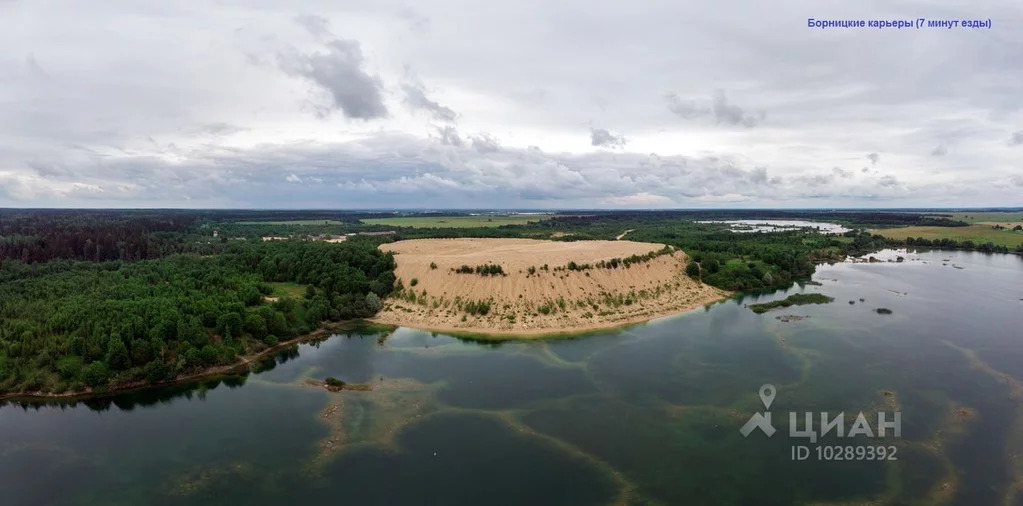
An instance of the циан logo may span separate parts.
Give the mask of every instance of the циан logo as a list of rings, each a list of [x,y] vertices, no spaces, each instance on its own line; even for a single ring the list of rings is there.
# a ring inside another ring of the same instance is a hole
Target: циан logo
[[[770,438],[776,431],[772,424],[770,408],[776,394],[776,388],[771,384],[765,384],[760,387],[759,394],[760,398],[764,405],[766,411],[764,414],[757,412],[740,428],[740,432],[744,437],[748,437],[753,430],[758,429],[765,433]]]
[[[789,412],[789,438],[806,438],[811,443],[817,443],[818,439],[832,434],[838,438],[853,438],[860,436],[871,438],[885,438],[887,429],[891,429],[894,437],[901,437],[901,413],[897,411],[892,413],[891,417],[884,411],[878,411],[876,429],[872,428],[864,414],[859,412],[850,428],[846,430],[845,411],[829,418],[829,412],[820,412],[818,430],[814,426],[815,412],[803,412],[804,427],[800,429],[796,411]],[[811,451],[811,447],[803,445],[793,445],[791,449],[792,459],[801,461],[810,459],[815,456],[818,461],[863,460],[897,460],[895,456],[898,449],[895,445],[818,445],[814,447],[815,453]],[[769,438],[776,432],[772,419],[771,406],[778,391],[773,384],[763,384],[758,392],[766,411],[756,413],[738,430],[744,438],[749,437],[754,431],[759,430]]]

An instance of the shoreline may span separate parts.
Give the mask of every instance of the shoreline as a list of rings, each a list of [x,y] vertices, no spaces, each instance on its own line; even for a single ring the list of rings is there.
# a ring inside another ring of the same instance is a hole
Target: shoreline
[[[658,319],[687,314],[699,309],[729,300],[736,294],[722,291],[720,295],[668,310],[642,314],[635,314],[621,320],[604,321],[588,326],[547,327],[528,329],[508,329],[466,326],[462,327],[441,324],[435,325],[406,321],[402,321],[398,318],[384,318],[374,317],[367,320],[371,323],[380,325],[409,328],[428,332],[441,333],[455,337],[479,340],[509,341],[516,340],[526,341],[577,337],[605,331],[617,330],[650,322]]]
[[[236,363],[211,367],[202,371],[155,383],[137,381],[98,391],[92,389],[70,393],[23,392],[0,394],[0,402],[15,402],[20,401],[39,402],[69,400],[85,400],[103,398],[151,388],[165,387],[220,377],[231,376],[256,362],[291,346],[321,338],[330,337],[334,331],[344,328],[364,328],[367,324],[385,326],[391,325],[380,324],[364,319],[348,320],[325,325],[309,333],[284,341],[253,354],[241,356]]]

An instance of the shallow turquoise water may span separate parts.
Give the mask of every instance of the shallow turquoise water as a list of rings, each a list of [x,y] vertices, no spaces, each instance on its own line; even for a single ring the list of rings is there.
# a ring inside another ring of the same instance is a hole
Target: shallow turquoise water
[[[752,297],[618,331],[567,340],[482,344],[401,328],[381,342],[378,335],[338,336],[285,353],[248,376],[69,405],[0,406],[0,487],[3,504],[387,504],[774,504],[874,502],[878,504],[1023,504],[1012,483],[1023,483],[1023,258],[962,252],[903,254],[907,262],[821,266],[812,285],[757,298],[758,303],[799,291],[818,292],[837,298],[832,304],[784,308],[758,315],[744,307]],[[825,444],[881,444],[898,446],[898,461],[823,462],[791,460],[793,443],[782,425],[786,411],[864,412],[881,409],[901,411],[902,438],[824,439]],[[757,390],[766,382],[779,389],[771,409],[781,430],[769,439],[758,433],[744,439],[737,429],[763,407]],[[328,376],[372,385],[373,391],[329,393],[304,381]],[[781,322],[780,315],[808,316],[800,321]],[[876,314],[878,307],[892,308],[892,315]]]

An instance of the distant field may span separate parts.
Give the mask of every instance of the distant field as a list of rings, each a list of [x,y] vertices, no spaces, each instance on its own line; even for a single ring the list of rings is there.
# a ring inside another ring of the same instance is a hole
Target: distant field
[[[521,225],[550,218],[546,215],[482,215],[480,216],[417,216],[371,219],[360,220],[365,224],[401,227],[426,228],[461,228],[494,227],[505,225]]]
[[[894,239],[919,238],[924,238],[929,240],[946,238],[958,241],[970,240],[976,243],[992,242],[997,245],[1002,245],[1013,248],[1023,243],[1023,233],[1004,230],[995,230],[989,225],[974,224],[964,227],[950,227],[920,226],[873,230],[870,232]]]
[[[951,220],[958,220],[962,222],[973,223],[1018,223],[1023,222],[1023,213],[954,213]]]
[[[953,220],[962,221],[973,224],[987,224],[991,225],[998,224],[1011,228],[1016,225],[1023,224],[1023,213],[1017,212],[968,212],[964,213],[953,213]]]
[[[343,222],[335,220],[294,220],[292,221],[245,221],[233,222],[238,225],[343,225]]]

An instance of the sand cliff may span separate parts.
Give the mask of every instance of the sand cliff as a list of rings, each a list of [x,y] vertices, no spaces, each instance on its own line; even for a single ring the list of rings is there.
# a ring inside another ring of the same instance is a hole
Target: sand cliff
[[[624,325],[691,310],[726,297],[728,293],[701,283],[685,275],[686,255],[678,250],[666,251],[663,245],[628,241],[585,241],[565,242],[522,239],[422,239],[383,244],[380,249],[395,252],[396,275],[403,285],[402,291],[386,300],[384,309],[373,319],[377,322],[439,331],[530,336],[567,332],[579,332]],[[503,274],[484,275],[475,271],[476,266],[500,266]],[[464,266],[474,269],[472,273],[457,272]],[[569,268],[570,261],[575,263],[575,271]]]

